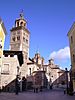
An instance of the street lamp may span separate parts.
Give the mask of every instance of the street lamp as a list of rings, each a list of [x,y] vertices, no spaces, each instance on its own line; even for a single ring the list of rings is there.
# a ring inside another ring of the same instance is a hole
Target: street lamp
[[[70,75],[70,85],[69,83],[70,93],[68,94],[73,95],[73,85],[72,76],[73,78],[72,73],[72,66],[71,64]]]
[[[65,68],[66,78],[66,85],[67,95],[68,93],[68,72],[67,68]]]

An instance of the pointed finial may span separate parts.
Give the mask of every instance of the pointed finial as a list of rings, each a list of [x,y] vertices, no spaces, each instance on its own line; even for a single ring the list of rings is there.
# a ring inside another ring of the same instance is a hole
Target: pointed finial
[[[36,54],[37,52],[39,55],[40,51],[39,53],[39,47],[37,46]]]
[[[24,19],[22,18],[24,18],[23,8],[20,13],[20,18]]]

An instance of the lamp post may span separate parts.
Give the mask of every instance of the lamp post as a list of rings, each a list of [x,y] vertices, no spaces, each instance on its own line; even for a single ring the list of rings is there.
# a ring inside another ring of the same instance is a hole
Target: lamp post
[[[66,85],[67,95],[69,91],[68,90],[68,72],[67,68],[65,68],[66,80]]]
[[[73,95],[73,82],[72,77],[73,79],[72,70],[72,66],[71,64],[70,75],[70,85],[69,83],[70,93],[68,94]]]

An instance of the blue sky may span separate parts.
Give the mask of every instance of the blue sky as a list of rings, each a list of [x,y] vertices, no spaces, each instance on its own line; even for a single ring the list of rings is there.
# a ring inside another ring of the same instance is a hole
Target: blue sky
[[[63,68],[68,67],[69,69],[70,65],[70,61],[69,48],[69,43],[68,39],[67,34],[71,26],[75,20],[75,0],[1,0],[0,3],[0,16],[3,20],[8,34],[7,35],[5,41],[5,45],[4,50],[9,49],[10,37],[10,30],[14,24],[16,18],[18,18],[21,11],[23,8],[25,19],[28,21],[27,26],[30,32],[30,57],[32,58],[38,49],[39,49],[40,54],[45,58],[45,61],[46,63],[48,59],[52,57],[55,58],[55,63],[59,65]]]

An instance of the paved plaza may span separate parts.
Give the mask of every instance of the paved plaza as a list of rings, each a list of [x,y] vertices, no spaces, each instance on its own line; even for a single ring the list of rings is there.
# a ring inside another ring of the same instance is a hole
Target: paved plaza
[[[1,93],[0,96],[0,100],[75,100],[75,96],[70,96],[66,94],[63,93],[63,91],[59,91],[53,90],[51,91],[46,91],[37,93],[31,92],[29,92],[19,93],[19,95],[15,95],[15,93]]]

